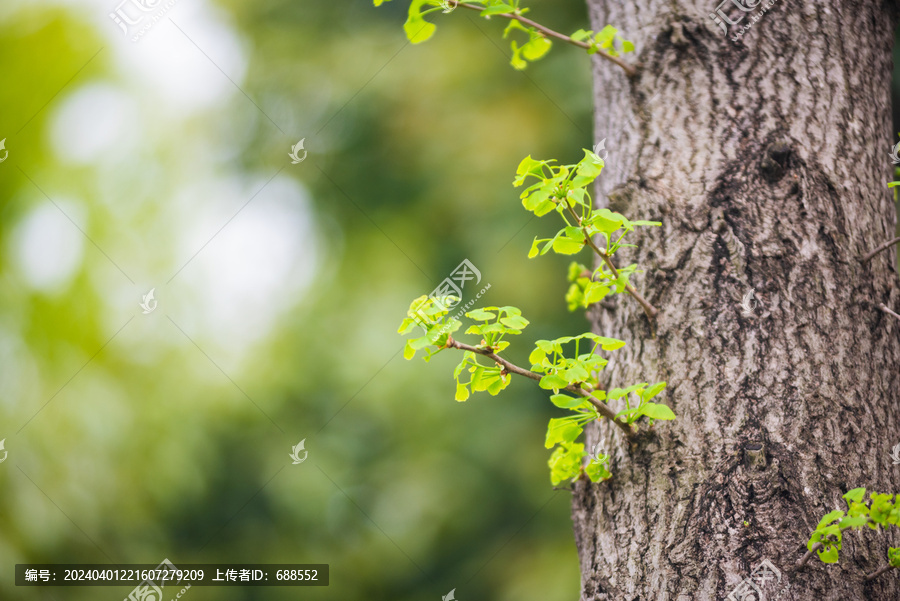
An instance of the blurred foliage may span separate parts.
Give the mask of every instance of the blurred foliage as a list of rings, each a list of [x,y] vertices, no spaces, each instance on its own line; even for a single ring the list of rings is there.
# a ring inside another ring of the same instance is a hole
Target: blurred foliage
[[[9,457],[0,467],[0,598],[13,600],[125,598],[131,587],[34,590],[13,587],[12,565],[28,562],[322,562],[331,564],[331,586],[320,589],[190,589],[188,599],[436,599],[456,587],[456,598],[524,601],[578,596],[578,562],[571,533],[568,493],[551,490],[542,441],[548,419],[562,413],[528,382],[512,384],[506,396],[459,406],[444,358],[424,368],[403,362],[396,327],[411,297],[428,293],[464,259],[472,261],[491,285],[484,304],[516,304],[533,323],[527,343],[583,328],[583,317],[566,315],[564,260],[526,261],[531,238],[548,233],[523,211],[511,184],[520,157],[530,153],[575,161],[591,143],[590,63],[581,50],[562,46],[523,74],[511,70],[500,24],[452,13],[429,43],[411,48],[401,31],[406,8],[401,1],[377,10],[369,3],[230,0],[214,4],[180,2],[136,44],[126,41],[108,16],[117,3],[8,3],[0,15],[0,36],[9,52],[0,54],[0,132],[11,155],[0,167],[0,424]],[[565,32],[587,23],[582,2],[533,2],[533,16]],[[279,271],[266,260],[280,223],[295,235],[280,252],[295,262]],[[137,303],[155,286],[159,309],[145,316]],[[302,137],[309,158],[293,166],[286,153]],[[308,461],[293,466],[287,454],[305,438]]]

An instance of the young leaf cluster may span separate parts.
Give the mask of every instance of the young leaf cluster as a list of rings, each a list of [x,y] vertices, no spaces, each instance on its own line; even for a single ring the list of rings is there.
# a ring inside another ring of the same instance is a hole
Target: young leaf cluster
[[[494,15],[510,20],[503,34],[504,40],[516,33],[520,39],[510,38],[511,64],[517,71],[527,68],[528,64],[544,57],[552,47],[551,36],[583,48],[590,54],[599,53],[607,58],[611,58],[630,73],[634,70],[615,58],[634,50],[633,43],[620,37],[616,28],[608,25],[598,33],[581,29],[569,36],[551,30],[524,17],[530,10],[521,6],[520,0],[473,0],[469,2],[461,2],[457,0],[412,0],[403,27],[409,41],[414,44],[422,43],[431,38],[436,30],[436,25],[425,18],[437,12],[448,13],[459,7],[479,11],[480,16],[489,20]],[[376,7],[390,0],[373,0]]]
[[[569,267],[570,287],[566,297],[569,309],[585,308],[611,294],[627,291],[638,299],[649,315],[655,315],[655,309],[639,297],[628,279],[638,271],[636,263],[620,269],[615,267],[611,259],[620,248],[634,245],[624,244],[624,238],[638,226],[660,226],[660,222],[644,221],[630,221],[622,215],[605,208],[595,209],[588,188],[600,174],[604,165],[603,159],[590,150],[584,150],[584,158],[575,165],[554,165],[554,161],[536,160],[529,155],[518,166],[514,186],[519,187],[531,182],[520,195],[524,208],[541,217],[555,210],[561,216],[566,225],[551,238],[535,238],[530,249],[529,258],[545,254],[551,250],[558,254],[569,255],[577,254],[587,247],[593,250],[602,260],[594,271],[575,261]],[[593,241],[598,235],[603,241],[602,248]]]
[[[424,334],[418,337],[407,339],[404,349],[404,359],[412,360],[420,349],[426,352],[425,361],[429,361],[432,356],[444,348],[451,334],[460,328],[462,324],[459,320],[447,316],[449,312],[448,306],[453,306],[460,300],[456,297],[450,296],[439,298],[432,298],[424,295],[411,302],[407,317],[402,322],[398,332],[403,335],[413,332],[420,325],[424,330]]]
[[[642,417],[647,417],[652,426],[653,420],[674,420],[676,416],[667,405],[656,403],[649,401],[665,389],[666,382],[661,382],[650,386],[646,383],[636,384],[624,389],[614,388],[608,394],[610,400],[624,399],[626,408],[615,417],[623,419],[630,425]],[[631,394],[637,395],[637,402],[633,407],[629,399]]]
[[[523,32],[528,38],[520,47],[514,38],[510,42],[512,54],[510,63],[516,70],[523,70],[527,68],[529,62],[534,62],[542,58],[548,53],[552,46],[552,41],[534,27],[524,26],[517,20],[511,20],[503,32],[503,39],[507,39],[515,31]],[[521,14],[527,9],[522,9],[516,14]],[[485,15],[486,10],[480,14]]]
[[[486,307],[466,313],[467,317],[475,322],[464,333],[478,335],[481,339],[481,346],[494,352],[501,352],[509,346],[509,342],[502,339],[507,335],[518,335],[530,322],[521,316],[521,312],[518,308],[507,306],[505,307]],[[466,351],[461,362],[454,371],[454,377],[457,385],[455,399],[462,402],[468,399],[471,392],[487,391],[490,395],[495,396],[510,384],[511,376],[497,363],[485,365],[481,364],[478,353]],[[461,380],[464,371],[470,375],[467,382]]]
[[[818,547],[817,554],[821,561],[830,564],[839,561],[839,552],[842,548],[843,532],[848,529],[858,529],[865,526],[875,530],[885,527],[900,525],[900,495],[882,494],[872,492],[868,500],[864,500],[866,493],[866,488],[856,488],[843,495],[848,505],[848,511],[837,510],[829,512],[820,521],[808,541],[807,548],[811,552]],[[895,568],[900,567],[900,548],[891,547],[888,551],[888,561],[890,566]]]
[[[530,369],[518,367],[499,355],[509,347],[508,336],[520,335],[529,324],[518,308],[489,306],[468,312],[466,316],[472,323],[463,334],[475,336],[480,342],[472,345],[455,340],[450,334],[460,329],[461,321],[449,316],[442,301],[422,296],[413,302],[399,329],[400,334],[411,334],[420,325],[425,334],[407,339],[404,356],[411,360],[418,350],[426,350],[426,359],[448,348],[463,350],[463,357],[454,371],[457,401],[466,401],[473,393],[485,391],[494,396],[509,385],[512,372],[536,380],[541,388],[552,391],[551,402],[558,407],[569,411],[570,415],[549,420],[545,448],[554,449],[549,461],[553,485],[585,476],[595,482],[609,478],[608,457],[600,453],[586,454],[584,444],[577,442],[587,423],[604,418],[614,419],[620,427],[630,434],[632,425],[645,415],[650,420],[675,419],[669,408],[648,401],[663,390],[666,383],[658,383],[648,389],[642,384],[611,391],[609,399],[621,399],[634,392],[642,399],[633,407],[625,399],[625,409],[617,415],[606,405],[607,393],[600,388],[597,373],[609,362],[598,351],[612,351],[624,346],[624,342],[590,333],[549,340],[538,340],[529,357]]]
[[[618,29],[610,25],[606,25],[601,31],[595,34],[592,30],[588,30],[580,29],[571,35],[571,38],[576,41],[585,41],[591,45],[587,53],[594,54],[603,49],[612,56],[616,57],[622,54],[634,51],[634,44],[630,41],[624,39],[618,33]]]

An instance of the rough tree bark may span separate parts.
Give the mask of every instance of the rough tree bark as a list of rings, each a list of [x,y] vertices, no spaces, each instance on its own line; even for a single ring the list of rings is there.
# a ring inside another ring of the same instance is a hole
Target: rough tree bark
[[[635,284],[661,312],[652,324],[634,300],[624,296],[591,314],[597,332],[625,339],[629,345],[614,354],[607,376],[614,387],[637,381],[669,381],[663,400],[679,415],[676,422],[659,423],[632,451],[608,424],[589,430],[588,445],[601,440],[612,456],[613,479],[598,484],[578,483],[574,495],[573,517],[582,571],[583,600],[723,600],[766,557],[782,572],[781,600],[900,600],[900,573],[895,569],[867,583],[863,577],[886,562],[887,547],[899,538],[869,531],[847,534],[839,565],[825,567],[815,556],[804,568],[793,570],[817,521],[829,510],[844,507],[841,495],[855,486],[900,493],[900,471],[887,456],[900,437],[900,322],[877,309],[880,302],[900,312],[894,253],[887,250],[865,265],[858,259],[895,233],[895,207],[888,187],[892,138],[889,84],[897,4],[874,0],[776,1],[738,42],[731,39],[770,1],[764,0],[725,36],[709,16],[721,0],[588,0],[594,30],[613,23],[635,42],[642,67],[633,79],[606,61],[594,60],[596,139],[606,138],[609,154],[597,197],[630,218],[661,220],[661,228],[643,228],[620,263],[637,262],[646,270]],[[757,305],[751,315],[743,315],[741,300],[752,288]],[[724,9],[733,20],[742,14],[731,2]],[[777,588],[763,589],[771,601]]]

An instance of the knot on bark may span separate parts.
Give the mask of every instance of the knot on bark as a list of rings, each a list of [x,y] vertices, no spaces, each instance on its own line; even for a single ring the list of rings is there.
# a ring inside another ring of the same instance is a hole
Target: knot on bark
[[[752,469],[757,469],[761,470],[765,468],[767,464],[766,457],[766,451],[764,443],[760,442],[749,442],[744,445],[744,459],[747,466]]]
[[[768,145],[766,149],[760,164],[760,169],[764,178],[771,183],[775,183],[783,177],[788,168],[789,159],[792,151],[791,146],[787,141],[778,141]]]

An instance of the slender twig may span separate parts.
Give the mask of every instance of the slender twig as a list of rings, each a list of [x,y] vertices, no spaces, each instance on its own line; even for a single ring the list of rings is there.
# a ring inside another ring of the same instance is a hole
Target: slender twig
[[[864,263],[869,261],[876,255],[880,252],[892,246],[900,241],[900,237],[897,237],[885,243],[875,249],[863,258],[862,261]]]
[[[822,543],[816,542],[812,547],[796,564],[795,569],[799,569],[803,567],[818,549],[822,547]]]
[[[534,28],[549,37],[555,38],[585,49],[591,49],[592,45],[586,42],[574,40],[571,37],[553,30],[536,22],[515,13],[503,13],[492,15],[499,17],[518,21],[523,24]],[[618,58],[611,55],[601,49],[595,47],[596,53],[611,62],[622,68],[629,77],[633,77],[636,73],[636,69],[632,66]],[[455,0],[447,0],[452,5],[482,12],[484,7]]]
[[[538,381],[542,379],[541,375],[518,366],[501,357],[489,349],[472,346],[458,341],[449,336],[446,346],[475,353],[486,357],[494,361],[506,371]],[[562,389],[584,398],[594,406],[599,414],[614,422],[618,427],[622,429],[629,441],[634,440],[635,432],[630,425],[616,418],[615,414],[607,405],[579,386],[569,385]]]
[[[570,214],[575,219],[578,226],[582,229],[586,242],[592,249],[604,262],[609,268],[613,276],[618,279],[619,273],[608,254],[597,246],[593,240],[586,226],[581,218],[567,202],[563,201]],[[630,282],[626,282],[625,288],[635,299],[640,304],[647,315],[651,320],[657,318],[658,310],[643,297],[634,287]]]
[[[889,564],[884,565],[874,572],[870,574],[865,576],[864,580],[869,581],[874,579],[893,568],[894,567]]]
[[[888,314],[893,316],[899,320],[900,320],[900,315],[893,311],[885,305],[883,304],[882,304],[878,306],[882,311]]]

